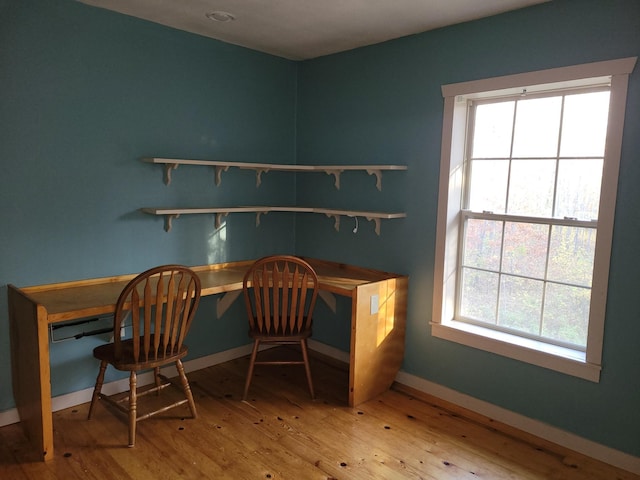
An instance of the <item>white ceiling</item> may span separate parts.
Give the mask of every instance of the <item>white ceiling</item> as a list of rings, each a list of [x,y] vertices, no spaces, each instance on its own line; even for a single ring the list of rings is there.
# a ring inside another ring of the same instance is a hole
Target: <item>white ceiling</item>
[[[480,18],[541,3],[549,0],[78,0],[83,3],[111,10],[190,32],[293,60],[309,59]],[[231,21],[221,22],[210,20],[205,14],[218,11],[230,13],[235,19]]]

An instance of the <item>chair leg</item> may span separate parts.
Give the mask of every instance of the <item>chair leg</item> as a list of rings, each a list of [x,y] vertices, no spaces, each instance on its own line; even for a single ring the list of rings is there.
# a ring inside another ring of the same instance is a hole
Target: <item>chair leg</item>
[[[160,389],[162,381],[160,377],[160,367],[155,367],[154,370],[154,377],[156,389],[156,395],[160,395]]]
[[[98,401],[100,395],[104,380],[105,372],[108,364],[109,363],[105,361],[101,361],[99,372],[96,381],[92,397],[87,418],[90,419],[93,413],[95,405]]]
[[[254,340],[254,344],[250,360],[244,391],[242,399],[246,400],[248,393],[253,374],[256,359],[259,347],[260,341],[256,339]]]
[[[313,386],[311,373],[309,360],[307,348],[307,343],[306,339],[300,340],[301,347],[304,363],[307,379],[309,389],[312,399],[315,399],[314,389]]]
[[[184,394],[187,399],[190,410],[193,418],[197,418],[197,413],[193,396],[188,380],[185,373],[183,365],[179,358],[176,362],[176,366],[184,393]]]
[[[130,376],[129,408],[129,413],[128,411],[129,419],[129,447],[134,447],[135,443],[136,428],[137,420],[137,376],[135,371],[131,371]]]

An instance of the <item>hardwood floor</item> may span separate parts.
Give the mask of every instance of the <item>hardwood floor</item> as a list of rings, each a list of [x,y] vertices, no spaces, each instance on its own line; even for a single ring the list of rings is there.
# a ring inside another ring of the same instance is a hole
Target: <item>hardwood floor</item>
[[[88,403],[54,413],[55,456],[51,462],[38,462],[29,457],[26,440],[18,423],[0,428],[0,478],[4,480],[89,480],[260,479],[324,480],[347,479],[563,479],[628,480],[640,477],[583,456],[552,449],[543,442],[527,442],[401,392],[392,390],[355,408],[346,407],[348,374],[343,366],[314,357],[312,363],[317,398],[313,402],[309,397],[302,367],[257,367],[247,403],[240,401],[248,359],[243,358],[188,374],[198,409],[199,419],[182,418],[189,413],[187,407],[139,423],[136,448],[127,448],[127,429],[125,419],[102,404],[97,406],[94,418],[87,420]]]

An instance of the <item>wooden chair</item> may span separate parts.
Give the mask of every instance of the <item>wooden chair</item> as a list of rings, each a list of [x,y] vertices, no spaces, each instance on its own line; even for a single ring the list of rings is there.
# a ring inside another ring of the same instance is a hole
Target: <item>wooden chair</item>
[[[201,290],[200,279],[191,269],[177,265],[163,265],[143,272],[128,283],[121,293],[116,304],[114,317],[113,342],[95,348],[93,354],[101,362],[88,415],[89,420],[99,398],[128,414],[129,432],[129,447],[134,447],[137,422],[183,404],[187,402],[194,419],[197,415],[194,401],[181,359],[188,354],[188,348],[183,342],[188,332],[200,300]],[[138,414],[138,397],[153,392],[159,394],[161,390],[170,385],[179,386],[160,373],[160,366],[175,363],[185,398],[148,413]],[[130,372],[130,389],[127,396],[120,398],[101,394],[106,368],[110,364],[118,370]],[[154,371],[155,386],[143,392],[137,392],[137,372],[150,369]],[[125,319],[131,317],[131,338],[123,339],[121,333],[125,326]]]
[[[249,336],[253,338],[254,342],[242,400],[246,400],[253,374],[255,365],[304,364],[311,398],[315,398],[307,350],[307,340],[312,334],[312,316],[318,293],[318,278],[312,267],[302,259],[292,256],[271,256],[257,260],[246,273],[243,282],[243,290],[249,322]],[[291,344],[299,344],[302,352],[302,361],[283,360],[256,361],[259,349],[262,344],[282,345]]]

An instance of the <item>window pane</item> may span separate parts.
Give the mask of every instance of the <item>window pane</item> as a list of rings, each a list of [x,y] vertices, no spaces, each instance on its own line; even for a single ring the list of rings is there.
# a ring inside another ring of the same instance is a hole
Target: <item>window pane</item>
[[[500,264],[500,257],[502,241],[502,222],[474,219],[469,219],[466,224],[463,254],[463,265],[490,270],[498,271]]]
[[[547,256],[548,234],[549,228],[547,225],[507,222],[505,226],[504,241],[504,252],[502,266],[502,272],[544,279],[545,269]]]
[[[506,275],[502,275],[500,285],[500,294],[498,314],[498,325],[528,333],[538,335],[540,330],[540,323],[542,302],[543,282],[534,280]]]
[[[495,213],[505,213],[506,195],[509,164],[509,160],[475,160],[471,162],[471,183],[469,191],[469,209],[476,211],[489,211]]]
[[[550,217],[552,213],[554,184],[555,180],[555,160],[512,160],[511,175],[509,186],[509,191],[507,212],[513,214]]]
[[[545,337],[585,347],[587,337],[590,301],[590,293],[589,289],[549,283],[546,290],[542,334]]]
[[[495,324],[496,314],[496,307],[498,295],[498,283],[499,275],[496,273],[481,271],[463,267],[462,272],[460,314],[464,317],[480,320],[486,323]]]
[[[556,157],[557,149],[559,134],[561,103],[561,97],[550,97],[525,100],[521,100],[517,104],[513,151],[513,157]]]
[[[609,91],[571,95],[565,98],[561,147],[560,154],[564,157],[579,157],[583,156],[596,157],[604,155],[604,151],[608,119],[609,101]]]
[[[555,216],[562,218],[569,217],[585,220],[596,220],[598,216],[603,165],[603,160],[559,160],[558,180]]]
[[[564,226],[553,226],[550,241],[550,255],[547,280],[573,284],[587,287],[591,287],[595,249],[596,229]]]
[[[509,157],[510,153],[513,119],[514,101],[489,104],[484,104],[476,106],[472,153],[473,158],[504,158]]]

